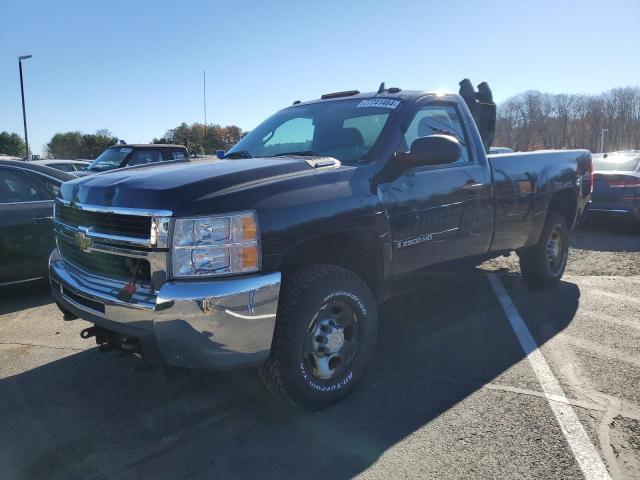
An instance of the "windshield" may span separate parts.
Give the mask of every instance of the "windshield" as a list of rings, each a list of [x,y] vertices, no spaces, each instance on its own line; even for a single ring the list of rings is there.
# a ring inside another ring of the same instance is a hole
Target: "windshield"
[[[132,150],[131,148],[119,147],[114,148],[108,148],[93,161],[87,170],[92,171],[105,171],[121,167],[125,158]]]
[[[614,153],[608,154],[606,159],[603,154],[597,154],[593,156],[594,169],[601,171],[634,171],[639,167],[640,161],[640,152],[622,152],[618,153]]]
[[[377,141],[392,112],[401,103],[397,100],[387,99],[352,99],[317,103],[292,107],[282,110],[266,120],[252,131],[227,153],[226,158],[235,158],[239,156],[252,157],[268,157],[291,154],[331,156],[347,164],[357,163],[365,157]]]

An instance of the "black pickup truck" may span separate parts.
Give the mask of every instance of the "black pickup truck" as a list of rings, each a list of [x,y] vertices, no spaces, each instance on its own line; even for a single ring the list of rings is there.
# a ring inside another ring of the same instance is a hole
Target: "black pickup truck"
[[[389,89],[375,93],[341,92],[285,108],[263,122],[218,161],[122,169],[64,183],[56,203],[54,220],[58,247],[49,259],[52,292],[65,315],[82,317],[95,325],[83,331],[84,338],[94,336],[103,349],[117,348],[141,354],[146,361],[178,367],[220,369],[257,366],[267,387],[299,406],[314,408],[336,401],[351,390],[374,354],[378,327],[377,304],[418,284],[419,275],[436,265],[463,259],[480,259],[516,250],[524,278],[534,287],[552,286],[562,277],[567,259],[569,233],[588,202],[592,183],[591,152],[580,150],[487,156],[472,116],[460,95]]]

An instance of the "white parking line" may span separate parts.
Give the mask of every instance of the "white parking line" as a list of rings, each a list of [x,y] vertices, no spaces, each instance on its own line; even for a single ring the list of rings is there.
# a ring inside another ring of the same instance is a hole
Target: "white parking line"
[[[534,371],[560,427],[586,479],[610,479],[607,469],[598,452],[590,440],[583,427],[572,408],[567,402],[565,394],[551,370],[534,339],[503,286],[498,277],[494,274],[488,273],[487,277]],[[562,402],[553,401],[553,397],[562,399]]]

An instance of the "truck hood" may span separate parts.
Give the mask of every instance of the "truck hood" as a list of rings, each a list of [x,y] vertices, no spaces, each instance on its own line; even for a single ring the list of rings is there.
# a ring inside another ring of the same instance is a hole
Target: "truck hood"
[[[204,197],[223,190],[248,188],[289,177],[312,175],[320,170],[340,168],[340,163],[337,159],[322,157],[290,157],[259,158],[182,163],[177,164],[127,168],[93,175],[63,183],[61,190],[62,199],[88,205],[130,207],[144,209],[161,209],[176,212]]]

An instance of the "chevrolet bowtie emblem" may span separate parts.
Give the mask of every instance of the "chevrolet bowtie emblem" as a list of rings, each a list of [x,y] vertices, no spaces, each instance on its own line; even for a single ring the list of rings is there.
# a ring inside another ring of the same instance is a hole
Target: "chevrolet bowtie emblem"
[[[85,228],[80,227],[80,231],[76,232],[74,237],[74,241],[77,246],[84,252],[89,252],[91,248],[92,243],[92,239],[87,235],[89,230]]]

